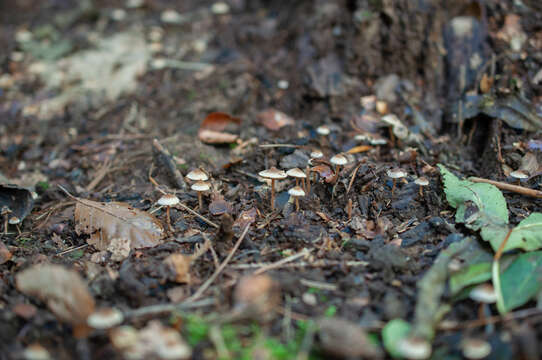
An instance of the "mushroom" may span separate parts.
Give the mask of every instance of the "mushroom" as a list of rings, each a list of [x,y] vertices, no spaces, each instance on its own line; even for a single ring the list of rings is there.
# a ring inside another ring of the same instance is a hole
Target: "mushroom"
[[[335,165],[335,173],[338,175],[340,171],[340,167],[347,164],[348,163],[348,159],[342,154],[337,154],[330,159],[330,163],[334,165]]]
[[[419,191],[420,197],[423,197],[423,187],[424,187],[430,184],[427,178],[425,177],[419,177],[414,181],[419,187]]]
[[[307,188],[306,186],[307,193],[310,193],[311,187],[311,181],[310,170],[309,165],[313,165],[312,160],[315,159],[323,158],[324,156],[323,152],[322,151],[318,149],[314,149],[310,154],[310,158],[308,161],[305,172],[306,173],[307,181]]]
[[[191,186],[191,189],[197,192],[198,196],[198,201],[200,212],[203,208],[202,197],[202,193],[206,191],[210,190],[210,186],[208,182],[202,181],[198,181]]]
[[[316,130],[317,133],[322,136],[326,136],[330,134],[330,128],[326,125],[320,125]]]
[[[522,170],[511,171],[510,176],[515,179],[516,179],[516,183],[518,186],[521,182],[521,181],[526,179],[530,177],[529,176],[526,171]]]
[[[324,156],[324,155],[322,151],[318,149],[314,149],[310,154],[310,158],[316,159],[321,158]]]
[[[194,170],[193,170],[186,175],[186,179],[187,178],[192,181],[207,181],[209,177],[208,176],[204,171],[198,168]]]
[[[120,324],[124,321],[124,317],[121,311],[117,309],[113,308],[103,308],[96,311],[87,317],[87,323],[91,328],[102,330],[109,329],[116,326]]]
[[[296,186],[300,185],[299,184],[299,180],[300,178],[302,182],[302,186],[306,191],[305,180],[306,176],[305,172],[304,172],[298,168],[291,168],[293,169],[289,169],[286,173],[287,175],[295,178],[296,180]]]
[[[397,349],[401,356],[407,359],[427,359],[431,354],[431,346],[428,341],[418,337],[411,337],[402,338],[398,343]]]
[[[397,178],[398,179],[406,177],[407,173],[403,169],[397,168],[393,168],[388,170],[387,171],[387,176],[391,178],[393,181],[392,191],[391,192],[393,197],[394,190],[396,185]]]
[[[299,186],[295,186],[288,191],[289,195],[295,198],[296,207],[296,211],[299,211],[299,197],[301,197],[305,196],[305,191]]]
[[[7,206],[3,205],[0,211],[0,216],[1,214],[4,218],[4,234],[7,234],[8,228],[9,214],[12,212]]]
[[[497,302],[497,296],[494,289],[492,285],[487,283],[485,283],[477,286],[472,289],[469,294],[469,297],[473,300],[480,303],[489,304]]]
[[[19,217],[15,216],[11,216],[8,221],[9,224],[16,225],[16,226],[19,236],[21,233],[19,225],[21,223],[21,219]]]
[[[274,209],[275,186],[275,181],[278,180],[284,179],[288,176],[287,175],[284,171],[280,170],[275,167],[271,167],[270,169],[267,169],[259,172],[259,176],[260,176],[267,179],[271,179],[271,208]]]
[[[491,344],[486,341],[481,339],[472,338],[468,338],[463,340],[461,344],[462,353],[465,358],[474,360],[477,359],[484,359],[490,354],[492,349]]]
[[[168,227],[170,231],[173,231],[171,224],[170,215],[170,207],[177,205],[180,201],[174,194],[164,194],[156,203],[160,206],[165,206],[166,208],[166,214]]]

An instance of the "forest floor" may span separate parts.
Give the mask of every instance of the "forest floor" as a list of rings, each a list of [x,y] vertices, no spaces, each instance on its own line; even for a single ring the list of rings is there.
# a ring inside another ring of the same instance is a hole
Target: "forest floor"
[[[396,340],[413,328],[431,327],[415,334],[431,343],[435,359],[469,357],[466,340],[479,339],[493,348],[487,359],[539,359],[542,330],[535,294],[505,319],[493,303],[484,307],[468,297],[450,293],[447,276],[434,283],[436,299],[424,299],[423,278],[447,246],[474,238],[479,253],[494,254],[469,221],[461,225],[447,199],[438,163],[462,177],[475,176],[537,190],[542,167],[540,130],[542,29],[538,4],[505,1],[482,5],[460,1],[452,8],[444,8],[445,1],[399,2],[345,1],[163,1],[17,1],[0,3],[0,127],[0,204],[2,208],[0,257],[0,359],[38,359],[30,351],[45,353],[52,359],[190,358],[297,359],[414,357],[397,348]],[[258,174],[271,168],[308,170],[310,184],[297,205],[288,192],[297,182],[291,177],[272,183]],[[512,225],[541,209],[541,199],[504,191]],[[82,323],[96,309],[111,307],[121,311],[124,325],[107,330]],[[210,189],[203,193],[201,206],[187,174],[197,168],[208,174]],[[469,22],[470,38],[449,34],[451,19]],[[156,203],[165,194],[175,194],[181,202],[167,211]],[[128,220],[109,202],[125,202],[136,221]],[[465,96],[489,96],[493,105],[485,107]],[[335,154],[344,154],[347,164],[339,167],[329,162]],[[394,318],[406,320],[393,328],[384,336],[383,330]],[[529,176],[520,182],[509,175],[519,168]],[[388,171],[401,168],[406,176],[392,180]],[[4,224],[14,213],[24,220],[19,224]],[[152,234],[140,223],[151,220],[157,232]],[[414,180],[426,177],[429,185],[420,187]],[[320,149],[324,156],[317,160],[310,154]],[[450,304],[442,318],[435,312]],[[117,235],[129,232],[126,244]],[[271,205],[271,185],[277,195]],[[428,303],[424,322],[423,303]]]

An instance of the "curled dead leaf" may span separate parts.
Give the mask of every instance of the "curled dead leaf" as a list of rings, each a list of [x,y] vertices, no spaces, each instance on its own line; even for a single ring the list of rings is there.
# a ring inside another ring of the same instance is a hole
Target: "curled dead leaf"
[[[269,276],[264,274],[262,275],[253,275],[242,277],[239,282],[234,293],[235,303],[235,311],[249,318],[269,320],[273,315],[276,308],[280,303],[281,298],[279,284]]]
[[[198,132],[198,137],[200,141],[210,144],[220,144],[233,143],[238,139],[238,135],[232,133],[239,130],[241,119],[233,117],[228,114],[220,112],[213,112],[206,117],[202,123]]]
[[[329,166],[322,164],[320,164],[315,166],[310,169],[311,172],[317,172],[319,176],[323,178],[326,182],[327,183],[332,182],[335,174]]]
[[[95,303],[85,283],[78,273],[72,270],[69,270],[59,265],[45,264],[35,265],[21,272],[16,275],[16,286],[19,291],[29,296],[34,296],[45,302],[51,311],[61,320],[75,326],[85,324],[88,316],[94,311]]]
[[[251,208],[248,210],[243,211],[235,221],[233,225],[233,228],[244,229],[246,226],[255,222],[258,214],[257,215],[257,211],[255,208]]]
[[[164,233],[162,225],[154,216],[143,211],[136,209],[125,203],[117,202],[106,203],[76,198],[76,204],[74,216],[76,224],[75,230],[77,234],[89,234],[90,238],[86,241],[101,251],[106,250],[118,251],[117,258],[121,254],[126,251],[126,242],[129,242],[129,248],[134,249],[146,247],[152,247],[158,245]],[[112,245],[113,238],[116,242]]]
[[[268,129],[272,131],[276,131],[280,129],[285,126],[294,125],[295,123],[294,119],[293,119],[284,113],[280,111],[273,109],[268,109],[263,111],[258,114],[258,121],[264,126]]]
[[[211,203],[209,205],[209,211],[212,215],[216,216],[221,215],[227,213],[231,213],[232,209],[231,204],[227,201],[226,201],[222,195],[218,194],[213,194]]]

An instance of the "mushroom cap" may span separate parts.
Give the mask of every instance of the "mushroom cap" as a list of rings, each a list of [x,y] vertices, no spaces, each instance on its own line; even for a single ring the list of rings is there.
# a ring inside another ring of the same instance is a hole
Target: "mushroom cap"
[[[302,197],[306,195],[304,190],[299,186],[296,186],[288,190],[289,195],[293,196],[294,197]]]
[[[9,224],[13,224],[13,225],[21,223],[21,219],[15,216],[13,216],[9,218],[8,222]]]
[[[324,155],[322,151],[318,149],[313,150],[310,154],[310,157],[313,158],[317,159],[318,158],[322,158]]]
[[[464,339],[461,344],[462,352],[466,359],[482,359],[487,357],[491,352],[492,348],[490,343],[486,341],[481,339],[471,338]]]
[[[378,137],[379,138],[375,137],[375,138],[370,139],[370,141],[369,141],[371,145],[385,145],[389,142],[386,139]]]
[[[402,169],[398,168],[394,168],[387,170],[387,176],[393,179],[403,178],[403,177],[407,176],[407,172]]]
[[[429,182],[427,178],[425,177],[419,177],[414,181],[415,183],[416,184],[420,186],[425,186],[429,185]]]
[[[316,130],[316,131],[319,135],[326,136],[330,134],[330,132],[331,132],[329,127],[325,125],[320,125]]]
[[[293,168],[291,169],[290,169],[285,173],[289,176],[296,178],[306,178],[306,174],[301,170],[298,168]]]
[[[494,303],[498,300],[494,289],[492,285],[487,283],[485,283],[477,286],[470,291],[469,296],[471,299],[480,303]]]
[[[122,313],[118,309],[112,308],[104,308],[97,310],[93,313],[88,316],[87,320],[87,324],[91,327],[95,329],[107,329],[111,328],[120,324],[124,321],[124,317]]]
[[[179,203],[180,201],[176,195],[172,194],[164,194],[157,202],[158,205],[163,206],[173,206]]]
[[[210,190],[210,186],[209,183],[202,181],[198,181],[191,186],[191,189],[198,192],[202,192]]]
[[[345,165],[348,163],[348,159],[342,154],[336,154],[338,155],[334,155],[330,160],[331,163],[335,165]]]
[[[271,169],[267,169],[259,172],[259,176],[270,179],[283,179],[287,177],[287,174],[283,171],[274,167],[269,168]]]
[[[208,180],[208,176],[205,172],[198,168],[193,170],[186,175],[186,179],[187,178],[193,181],[204,181]]]
[[[431,346],[428,341],[421,338],[415,337],[408,337],[400,340],[398,344],[398,350],[402,356],[408,359],[427,359],[431,354]]]
[[[529,176],[526,171],[522,170],[515,170],[510,173],[510,176],[516,179],[527,179]]]

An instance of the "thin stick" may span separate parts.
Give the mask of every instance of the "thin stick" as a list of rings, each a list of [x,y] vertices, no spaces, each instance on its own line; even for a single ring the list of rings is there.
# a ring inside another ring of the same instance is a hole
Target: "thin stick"
[[[294,263],[284,264],[279,267],[284,268],[294,268],[317,267],[323,267],[338,266],[343,265],[349,267],[367,266],[369,263],[365,261],[347,261],[329,260],[323,259],[312,262],[300,261],[302,262]],[[250,269],[259,268],[272,265],[275,263],[250,263],[248,264],[236,264],[228,266],[229,268],[236,269]]]
[[[358,171],[362,164],[361,161],[358,166],[357,166],[353,172],[352,176],[347,189],[347,194],[348,194],[352,186]]]
[[[496,315],[488,317],[481,319],[477,319],[469,321],[462,321],[454,325],[439,326],[439,330],[450,331],[455,330],[468,329],[494,324],[500,322],[504,322],[526,318],[531,318],[530,321],[532,321],[531,317],[540,316],[542,315],[542,309],[534,308],[527,309],[521,310],[503,315]]]
[[[87,244],[85,244],[80,246],[71,248],[60,252],[55,255],[59,256],[64,255],[71,252],[88,247],[89,245]]]
[[[112,164],[110,159],[107,159],[99,169],[96,173],[96,177],[86,186],[85,190],[88,192],[92,191],[105,177],[110,171],[111,170],[111,166]]]
[[[540,191],[528,188],[522,186],[514,185],[502,182],[487,179],[476,177],[469,177],[468,180],[479,183],[486,183],[491,184],[502,190],[514,192],[523,195],[538,198],[542,198],[542,191]]]
[[[215,304],[216,300],[213,298],[206,298],[196,302],[185,303],[181,303],[177,304],[173,303],[160,304],[147,306],[125,312],[124,315],[127,318],[134,318],[164,313],[189,309],[199,307],[207,306]]]
[[[304,257],[310,253],[312,251],[305,248],[306,249],[304,249],[298,253],[285,258],[273,263],[264,266],[254,272],[254,275],[258,275],[270,270],[278,268],[285,264],[295,260],[299,258]]]
[[[179,206],[185,210],[189,212],[203,221],[212,226],[216,228],[219,228],[219,225],[209,220],[195,211],[190,208],[182,203],[178,203],[175,207]]]
[[[297,148],[301,148],[301,146],[300,145],[288,144],[262,144],[258,146],[262,148],[277,148],[284,147]]]
[[[209,279],[207,279],[203,285],[190,297],[182,303],[188,303],[193,302],[199,298],[207,289],[219,275],[226,266],[231,259],[249,230],[250,224],[248,224],[230,252],[225,260]]]

